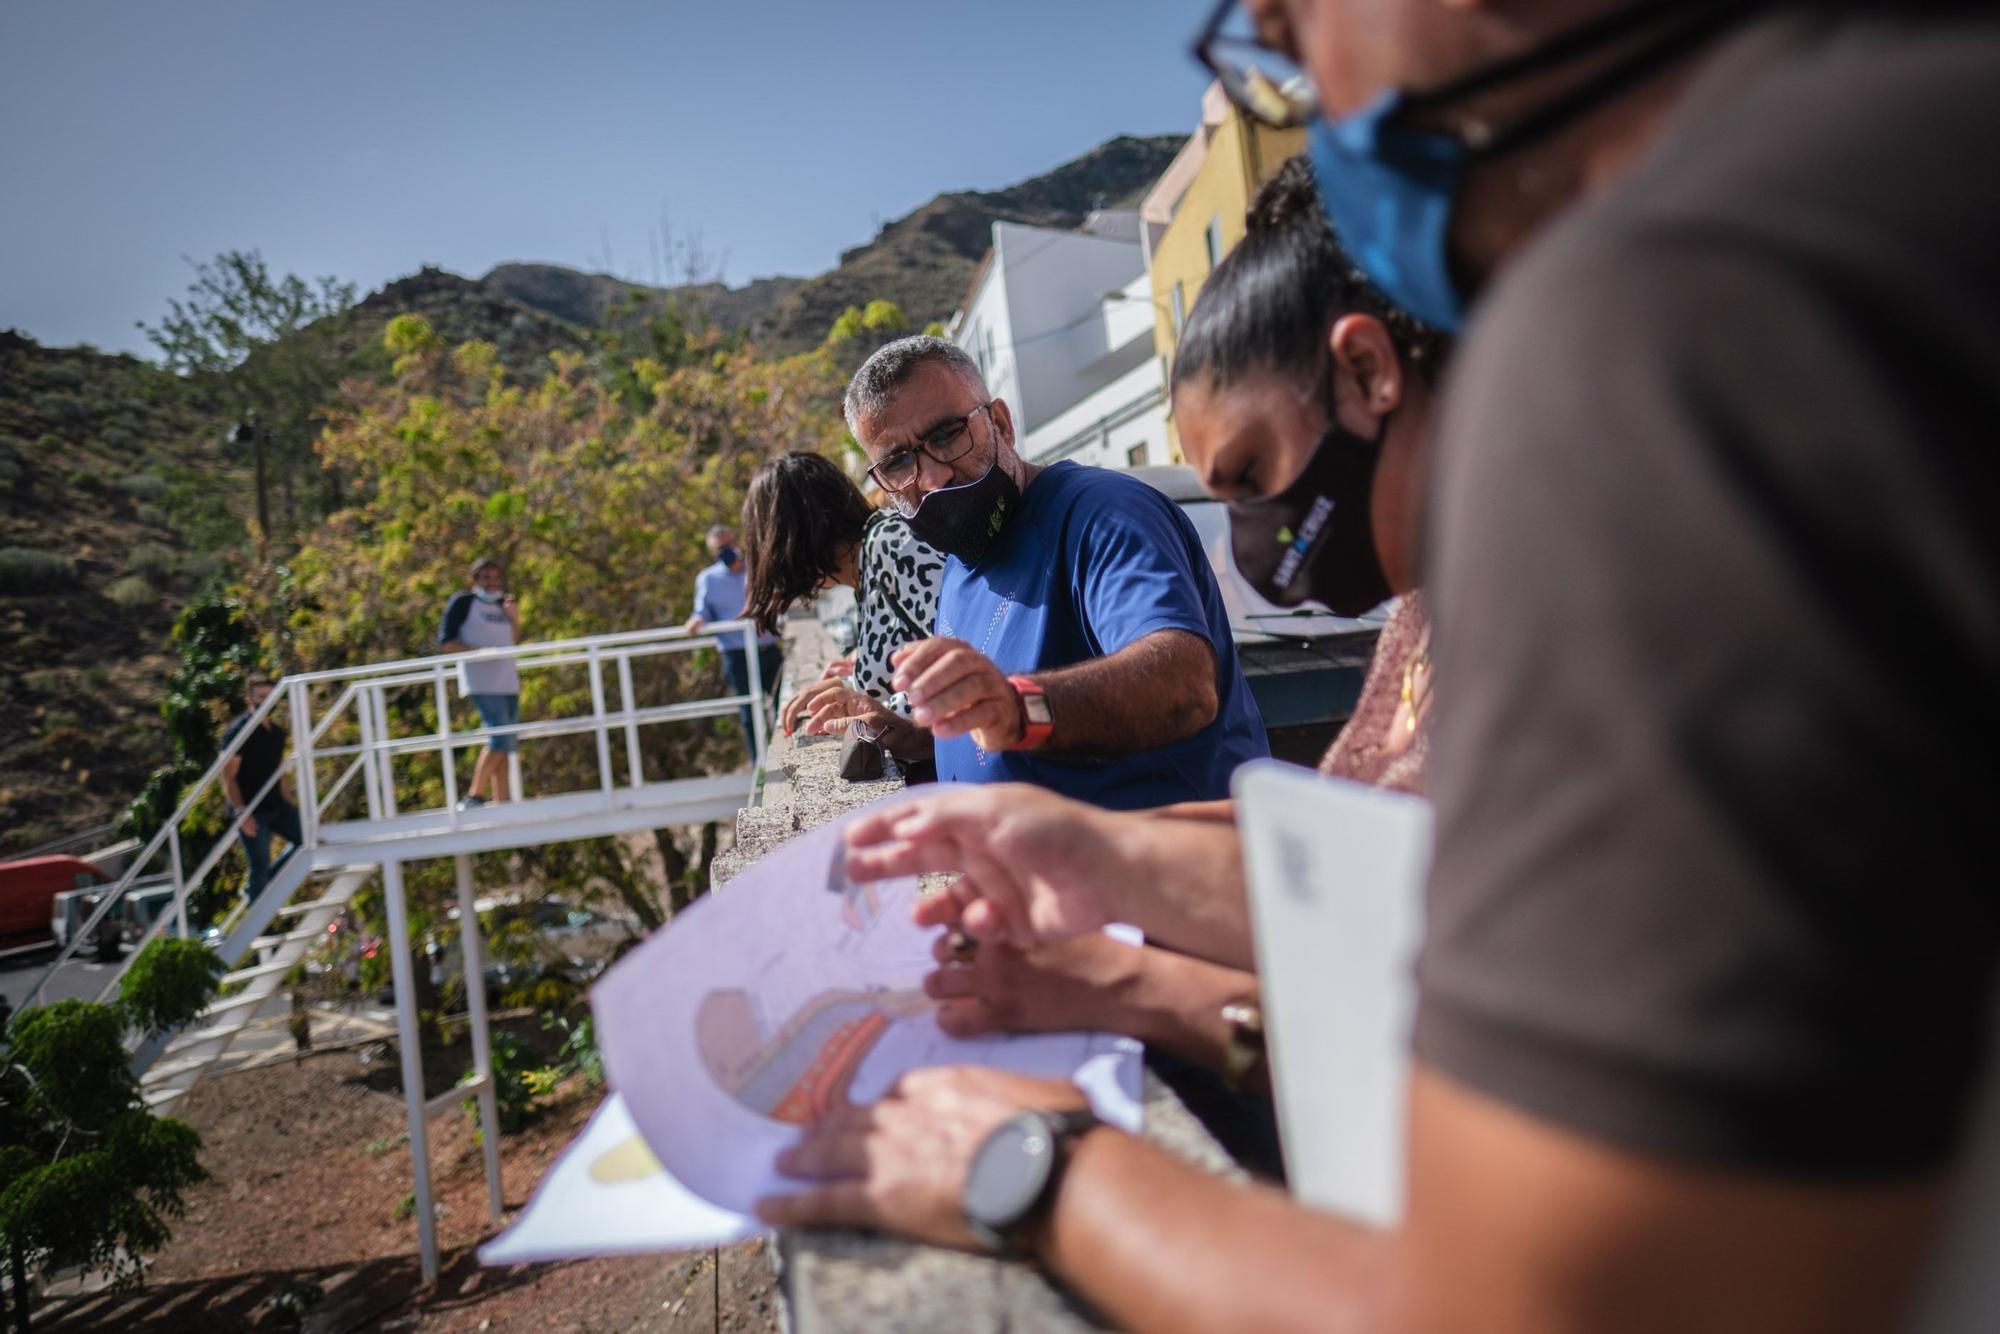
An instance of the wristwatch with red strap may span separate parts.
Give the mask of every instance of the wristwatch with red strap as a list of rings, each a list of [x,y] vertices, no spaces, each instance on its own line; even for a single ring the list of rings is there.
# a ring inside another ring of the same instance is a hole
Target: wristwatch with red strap
[[[1036,683],[1025,676],[1010,676],[1008,680],[1020,700],[1023,724],[1022,739],[1008,749],[1016,751],[1034,750],[1046,743],[1053,730],[1052,715],[1045,691]]]

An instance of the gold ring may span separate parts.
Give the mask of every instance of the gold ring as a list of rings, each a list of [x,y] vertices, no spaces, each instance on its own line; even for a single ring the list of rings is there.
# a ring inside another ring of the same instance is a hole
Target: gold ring
[[[976,957],[978,942],[962,931],[954,930],[947,935],[947,948],[953,960],[960,963],[972,963]]]

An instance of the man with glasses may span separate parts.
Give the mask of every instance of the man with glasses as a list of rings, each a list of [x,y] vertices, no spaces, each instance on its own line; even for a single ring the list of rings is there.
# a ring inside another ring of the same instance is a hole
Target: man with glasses
[[[1125,474],[1063,462],[1041,469],[1016,453],[1010,408],[987,391],[975,363],[948,340],[918,335],[879,348],[852,378],[845,400],[846,422],[871,459],[870,476],[905,514],[916,537],[949,556],[940,591],[935,636],[904,647],[895,658],[894,687],[908,695],[915,729],[929,734],[941,782],[1032,782],[1101,806],[1130,809],[1223,798],[1236,765],[1268,753],[1262,723],[1239,666],[1220,590],[1190,521],[1157,490]],[[917,753],[925,740],[893,716],[883,716],[889,744],[900,754]]]
[[[1987,436],[2000,404],[2000,22],[1989,5],[1642,0],[1254,0],[1219,7],[1200,54],[1249,114],[1311,124],[1318,187],[1347,250],[1396,304],[1449,331],[1480,305],[1457,354],[1437,456],[1430,573],[1441,700],[1430,766],[1438,817],[1408,1097],[1405,1218],[1381,1232],[1210,1179],[1130,1137],[1078,1120],[1075,1089],[979,1069],[917,1071],[881,1103],[828,1118],[780,1165],[823,1185],[765,1208],[780,1223],[869,1223],[951,1245],[999,1234],[1081,1289],[1118,1324],[1142,1328],[1781,1332],[1938,1328],[1911,1309],[1988,1062],[2000,919],[1995,910],[2000,477]],[[1128,883],[1086,840],[1032,842],[1011,828],[1005,867],[964,854],[961,910],[988,880],[1027,887],[1018,927],[1087,922],[1093,886]],[[1061,1147],[1004,1230],[973,1214],[968,1165],[1006,1154],[1005,1128],[1031,1110]],[[1893,630],[1866,631],[1872,610],[1893,609]],[[1202,905],[1240,923],[1242,903]]]

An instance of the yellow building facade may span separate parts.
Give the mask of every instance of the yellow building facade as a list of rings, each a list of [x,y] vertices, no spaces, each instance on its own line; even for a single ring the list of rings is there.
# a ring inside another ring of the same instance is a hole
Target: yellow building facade
[[[1212,268],[1244,237],[1246,210],[1257,189],[1290,157],[1306,149],[1304,129],[1275,130],[1250,121],[1213,84],[1204,96],[1202,124],[1145,199],[1141,212],[1149,242],[1149,275],[1155,319],[1155,344],[1167,383],[1180,330]],[[1181,449],[1170,415],[1167,438],[1174,462],[1182,461]]]

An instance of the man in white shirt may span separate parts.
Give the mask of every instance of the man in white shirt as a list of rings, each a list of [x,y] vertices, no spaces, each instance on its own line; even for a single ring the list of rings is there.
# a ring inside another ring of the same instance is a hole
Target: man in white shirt
[[[517,750],[517,737],[504,729],[519,722],[519,671],[514,659],[463,662],[459,671],[460,694],[471,699],[490,735],[480,754],[467,795],[460,803],[460,809],[472,809],[490,802],[509,800],[509,757]],[[520,636],[520,611],[514,596],[505,592],[504,570],[496,560],[482,557],[471,566],[471,587],[455,595],[447,605],[437,641],[439,650],[446,653],[516,645]]]

